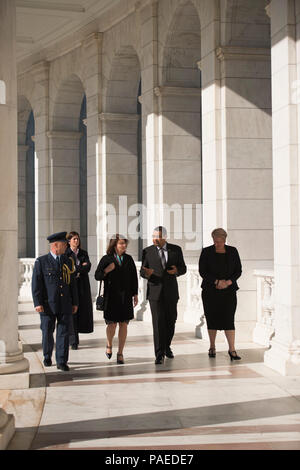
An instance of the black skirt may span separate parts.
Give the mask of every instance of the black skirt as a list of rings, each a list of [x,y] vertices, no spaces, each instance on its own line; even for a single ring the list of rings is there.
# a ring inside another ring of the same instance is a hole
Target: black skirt
[[[202,300],[208,329],[215,330],[235,330],[234,319],[237,303],[236,290],[232,289],[216,290],[218,289],[211,288],[202,290]]]

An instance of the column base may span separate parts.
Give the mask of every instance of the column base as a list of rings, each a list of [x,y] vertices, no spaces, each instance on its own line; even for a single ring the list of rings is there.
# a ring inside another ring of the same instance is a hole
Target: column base
[[[7,447],[15,432],[15,423],[14,416],[9,414],[8,416],[5,411],[0,408],[0,450],[5,450]]]
[[[270,349],[265,353],[264,358],[264,364],[274,370],[278,372],[284,376],[300,376],[300,344],[296,344],[288,345],[283,345],[279,343],[273,341]]]
[[[27,359],[24,358],[16,362],[0,364],[0,389],[4,390],[21,389],[25,389],[29,388],[29,381],[30,377],[29,370],[29,363]]]

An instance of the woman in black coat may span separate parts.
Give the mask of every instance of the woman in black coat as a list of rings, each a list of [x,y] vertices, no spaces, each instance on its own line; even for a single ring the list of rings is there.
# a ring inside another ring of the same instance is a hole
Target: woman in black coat
[[[104,318],[107,325],[106,333],[107,337],[106,356],[110,359],[112,355],[112,342],[115,334],[117,323],[119,326],[117,363],[124,364],[123,351],[127,335],[127,326],[130,320],[134,318],[133,310],[138,302],[138,281],[136,267],[133,258],[125,252],[129,241],[117,233],[110,241],[106,254],[99,262],[95,275],[95,279],[99,281],[104,281]]]
[[[217,330],[224,330],[228,342],[229,348],[228,353],[232,361],[242,359],[237,354],[235,350],[235,332],[234,319],[237,303],[237,299],[236,292],[239,288],[236,281],[241,276],[242,270],[240,258],[236,248],[225,244],[227,235],[224,229],[215,229],[212,233],[214,244],[203,249],[199,261],[199,272],[203,280],[201,285],[202,289],[202,298],[210,342],[209,357],[215,357],[216,353],[215,342]]]
[[[74,315],[72,317],[73,322],[71,324],[69,339],[72,349],[78,349],[79,341],[79,333],[93,333],[93,310],[90,285],[88,274],[91,268],[91,265],[87,251],[80,248],[80,237],[78,233],[73,231],[68,234],[67,238],[69,245],[66,251],[66,255],[73,258],[76,270],[76,276],[79,304],[78,312]]]

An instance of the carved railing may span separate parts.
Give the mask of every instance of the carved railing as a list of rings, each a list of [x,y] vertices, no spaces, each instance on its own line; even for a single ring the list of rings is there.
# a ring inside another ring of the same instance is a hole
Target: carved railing
[[[202,291],[201,286],[201,278],[198,271],[198,265],[187,265],[187,272],[185,276],[185,290],[184,285],[182,290],[185,295],[185,301],[186,303],[184,315],[184,321],[193,324],[195,327],[195,333],[196,337],[201,338],[207,338],[207,333],[201,295]]]
[[[19,302],[25,302],[32,301],[31,287],[31,283],[33,268],[35,260],[34,258],[20,258],[19,261]]]
[[[253,335],[253,341],[259,344],[266,346],[270,346],[270,341],[275,332],[274,321],[274,270],[264,270],[260,269],[253,271],[257,281],[257,320]]]

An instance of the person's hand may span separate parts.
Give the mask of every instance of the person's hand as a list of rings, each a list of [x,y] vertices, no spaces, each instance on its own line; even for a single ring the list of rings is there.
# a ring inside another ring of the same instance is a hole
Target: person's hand
[[[173,266],[172,264],[171,269],[167,270],[168,273],[172,275],[174,275],[178,273],[177,267],[174,265]]]
[[[138,295],[134,295],[133,300],[133,305],[135,308],[138,303]]]
[[[81,264],[83,265],[81,266],[85,266],[89,263],[85,262]]]
[[[150,278],[150,276],[154,273],[154,269],[150,268],[142,267],[142,269],[144,269],[146,277],[149,278]]]
[[[225,289],[228,287],[227,281],[223,280],[219,280],[217,286],[216,284],[216,288],[220,290]]]
[[[106,274],[114,270],[115,268],[115,264],[113,263],[109,264],[104,270],[105,274]]]
[[[45,312],[44,311],[44,307],[41,305],[36,307],[35,308],[36,312],[41,313]]]
[[[78,310],[78,306],[77,305],[73,305],[72,308],[72,314],[76,314]]]

